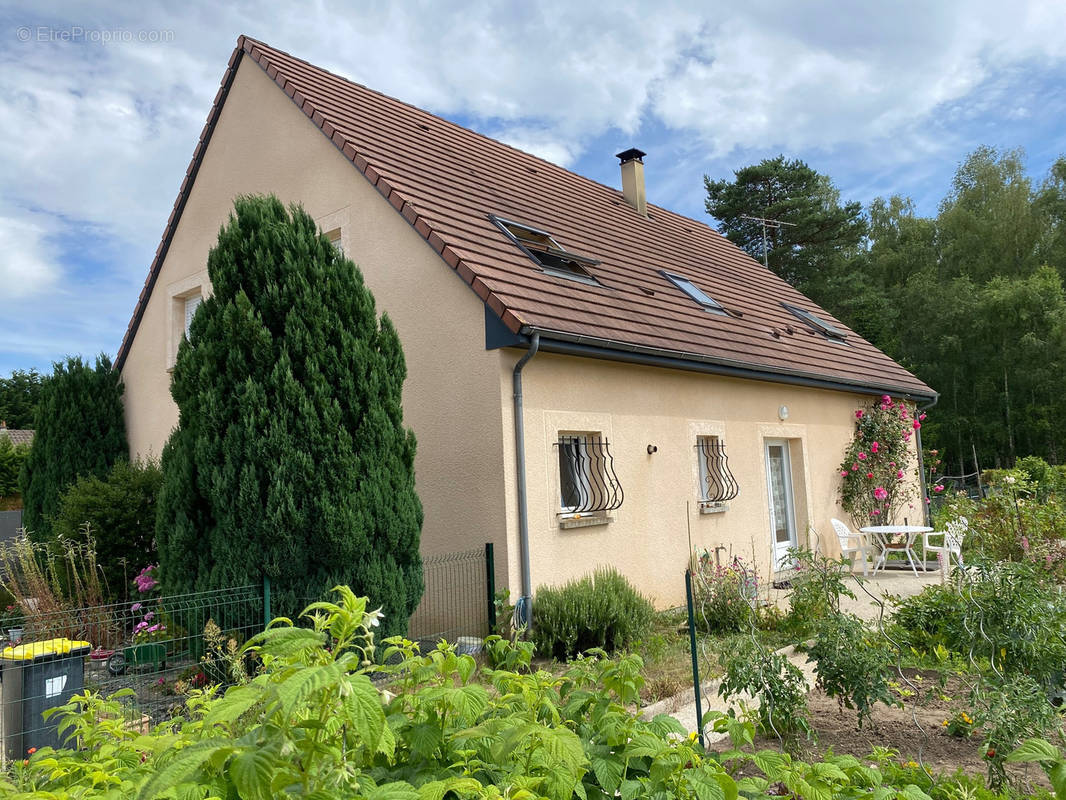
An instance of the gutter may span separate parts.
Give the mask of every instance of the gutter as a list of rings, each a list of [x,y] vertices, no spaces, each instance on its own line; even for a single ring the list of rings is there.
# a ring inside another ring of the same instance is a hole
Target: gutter
[[[605,359],[665,368],[706,373],[752,380],[757,380],[879,396],[887,393],[914,401],[929,400],[935,405],[939,395],[920,392],[890,384],[876,385],[843,379],[826,378],[801,371],[784,368],[756,367],[734,360],[632,344],[620,341],[524,326],[519,334],[535,336],[542,341],[540,348],[546,352]]]
[[[525,458],[522,372],[525,366],[538,352],[540,344],[540,332],[533,332],[528,350],[516,364],[513,371],[513,394],[515,449],[517,480],[519,537],[519,551],[521,574],[521,594],[515,605],[515,620],[518,627],[529,627],[531,623],[532,599],[526,473],[526,462]]]
[[[928,489],[924,464],[924,457],[921,436],[921,427],[916,430],[916,443],[920,481],[920,487],[924,511],[923,513],[926,526],[931,527],[931,503],[924,502],[929,498]],[[924,406],[917,406],[918,412],[923,412],[931,408],[937,404],[939,398],[939,394]]]

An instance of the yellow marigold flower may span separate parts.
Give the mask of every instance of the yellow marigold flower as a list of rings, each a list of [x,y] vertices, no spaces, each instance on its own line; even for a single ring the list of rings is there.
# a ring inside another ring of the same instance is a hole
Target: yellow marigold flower
[[[906,766],[909,768],[918,768],[919,764],[912,760],[907,762]]]
[[[945,727],[949,725],[949,720],[945,719],[942,723],[942,726]]]

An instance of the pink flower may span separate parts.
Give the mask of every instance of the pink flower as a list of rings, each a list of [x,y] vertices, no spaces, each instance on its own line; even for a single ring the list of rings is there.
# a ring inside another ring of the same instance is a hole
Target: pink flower
[[[890,403],[891,401],[891,397],[887,394],[882,396],[882,401],[886,403]]]
[[[139,611],[142,607],[141,603],[138,602],[133,604],[130,608],[131,612],[135,612]]]
[[[853,463],[852,467],[852,471],[857,471],[859,467],[860,466],[856,463]]]
[[[874,491],[874,495],[875,499],[879,500],[883,500],[887,498],[888,492],[884,488],[879,486]]]
[[[857,457],[860,461],[865,460],[866,460],[867,456],[864,452],[860,452]]]
[[[864,413],[862,409],[858,409],[857,411],[856,409],[855,415],[856,419],[862,419]]]
[[[896,462],[892,461],[894,462],[889,462],[889,467],[892,468],[896,467]]]
[[[881,512],[880,511],[875,509],[876,510],[871,511],[871,515],[876,516],[880,515]]]
[[[898,470],[896,474],[897,479],[902,479],[904,478],[904,474],[902,470]]]
[[[927,415],[924,413],[923,413],[919,415],[918,419],[922,421],[924,421],[925,420]]]
[[[879,443],[876,441],[872,442],[872,443],[870,448],[872,453],[877,453],[879,449]]]
[[[151,633],[158,631],[161,627],[160,624],[156,624],[146,628],[146,632]]]
[[[934,492],[935,492],[939,493],[944,491],[944,486],[939,484],[933,487]]]
[[[867,479],[872,479],[874,476],[872,472],[868,472],[866,475]]]
[[[841,477],[847,477],[849,473],[845,470],[842,470],[840,473]]]
[[[926,497],[925,499],[925,503],[928,505],[931,503],[930,498]]]
[[[921,424],[916,418],[913,423],[913,428],[916,430],[921,428]]]

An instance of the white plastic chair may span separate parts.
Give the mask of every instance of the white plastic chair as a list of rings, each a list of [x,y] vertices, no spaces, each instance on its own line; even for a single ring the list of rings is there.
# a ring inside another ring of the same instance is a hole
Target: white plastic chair
[[[961,548],[968,529],[968,519],[964,516],[946,524],[946,530],[942,532],[932,532],[923,534],[923,548],[926,553],[936,553],[940,565],[942,584],[946,582],[947,573],[950,566],[951,556],[954,555],[958,566],[962,567],[963,563]],[[944,537],[941,545],[935,545],[930,543],[930,537]]]
[[[854,559],[854,554],[860,554],[862,559],[863,575],[868,576],[867,566],[868,550],[864,534],[852,532],[845,523],[833,517],[831,523],[839,539],[841,555]]]

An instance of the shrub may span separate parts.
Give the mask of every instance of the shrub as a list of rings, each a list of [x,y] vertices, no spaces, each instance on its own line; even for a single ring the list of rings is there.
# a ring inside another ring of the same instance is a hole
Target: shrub
[[[809,660],[814,662],[818,685],[831,697],[837,698],[841,706],[857,710],[859,728],[869,719],[874,705],[879,702],[889,705],[895,704],[889,685],[891,657],[881,642],[872,640],[862,621],[851,614],[838,613],[828,615],[816,624],[816,639],[809,651]]]
[[[818,554],[808,549],[791,549],[790,555],[795,565],[791,580],[792,588],[789,598],[789,609],[785,624],[793,633],[804,634],[810,631],[814,623],[827,616],[839,612],[839,599],[842,595],[854,599],[855,595],[847,585],[848,580],[859,580],[852,577],[850,563],[843,557],[834,560]]]
[[[151,461],[132,463],[123,460],[116,463],[105,477],[85,476],[78,479],[60,498],[58,511],[51,524],[55,535],[74,541],[83,540],[87,526],[94,540],[97,559],[110,595],[117,599],[126,599],[131,579],[140,569],[156,561],[155,534],[156,504],[162,478],[159,466]]]
[[[754,623],[758,587],[757,574],[754,569],[747,566],[737,557],[727,566],[723,567],[715,563],[706,551],[696,562],[692,578],[694,613],[697,628],[708,633],[737,632],[748,628]]]
[[[532,637],[539,655],[561,659],[569,659],[592,648],[616,651],[626,649],[644,636],[650,628],[654,612],[651,602],[635,590],[625,577],[612,568],[599,568],[593,574],[557,587],[540,587],[535,595]]]
[[[889,523],[913,496],[910,439],[926,416],[901,401],[893,402],[890,396],[885,395],[870,408],[856,411],[856,431],[839,467],[841,505],[852,517],[857,526]]]
[[[892,619],[901,630],[905,644],[920,650],[932,650],[938,645],[987,663],[996,670],[1008,674],[1027,674],[1049,690],[1061,688],[1066,670],[1066,644],[1060,632],[1066,629],[1066,599],[1051,580],[1032,564],[1004,562],[972,566],[967,570],[961,591],[932,585],[916,596],[900,601]]]
[[[718,695],[727,700],[736,694],[747,694],[759,702],[758,717],[760,731],[766,735],[776,736],[788,742],[801,732],[810,738],[812,734],[807,703],[807,686],[802,672],[783,655],[772,651],[752,637],[741,637],[731,642],[731,649],[724,662],[725,676],[718,687]]]
[[[24,462],[28,457],[30,448],[26,445],[14,445],[8,435],[0,435],[0,498],[17,494],[19,490],[19,478]]]
[[[122,401],[123,385],[108,356],[100,355],[92,366],[77,357],[54,365],[53,375],[43,381],[38,400],[34,443],[24,464],[20,482],[24,510],[23,525],[35,541],[51,540],[51,520],[58,510],[60,495],[80,476],[104,476],[118,460],[129,458]]]
[[[1005,679],[982,680],[973,688],[971,702],[974,708],[975,725],[982,730],[984,737],[983,745],[989,787],[998,790],[1008,782],[1004,765],[1010,752],[1019,746],[1024,737],[1044,736],[1060,723],[1057,713],[1041,687],[1028,675],[1016,674]]]
[[[200,303],[178,353],[171,389],[181,418],[162,454],[163,478],[156,533],[165,592],[170,594],[271,581],[272,607],[288,617],[336,584],[350,584],[382,604],[387,631],[403,632],[424,591],[419,541],[423,516],[414,481],[415,438],[403,422],[401,396],[406,370],[399,338],[387,315],[380,316],[357,267],[320,234],[313,219],[298,206],[287,210],[275,197],[240,197],[207,262],[213,294]]]

